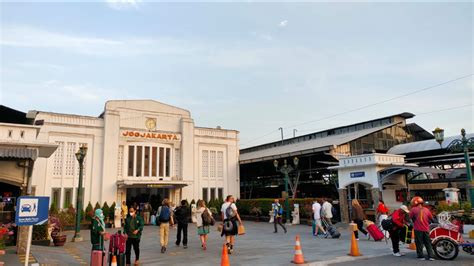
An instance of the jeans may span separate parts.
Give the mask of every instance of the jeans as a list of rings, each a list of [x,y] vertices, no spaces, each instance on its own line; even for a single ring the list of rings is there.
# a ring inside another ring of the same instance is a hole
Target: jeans
[[[282,217],[275,217],[274,220],[274,230],[275,232],[279,231],[277,229],[277,224],[281,226],[286,233],[287,230],[283,224],[282,223]]]
[[[126,242],[126,264],[131,264],[131,247],[133,246],[136,261],[138,261],[139,260],[140,252],[139,246],[140,240],[139,238],[128,238]]]
[[[183,240],[182,242],[184,246],[187,246],[187,242],[188,242],[187,238],[188,234],[187,232],[188,227],[188,223],[178,223],[177,230],[177,236],[176,245],[180,245],[181,241],[181,231],[183,235]]]
[[[167,247],[169,238],[169,234],[170,226],[169,222],[162,222],[160,226],[160,243],[162,247]]]
[[[428,232],[416,231],[415,229],[415,240],[417,256],[418,258],[422,258],[423,256],[423,245],[426,249],[428,254],[428,258],[434,258],[434,254],[432,248],[431,240]]]
[[[390,235],[390,237],[392,244],[393,253],[399,253],[400,249],[399,251],[400,234],[400,230],[399,228],[395,228],[389,231]]]
[[[369,234],[368,233],[363,227],[363,220],[354,220],[354,221],[357,225],[359,231],[360,231],[365,235]],[[356,238],[359,238],[358,231],[355,231],[354,233]]]

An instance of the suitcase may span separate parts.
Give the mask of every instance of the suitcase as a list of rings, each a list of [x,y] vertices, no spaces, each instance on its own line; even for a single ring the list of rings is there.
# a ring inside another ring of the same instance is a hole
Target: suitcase
[[[336,227],[330,224],[324,219],[322,219],[323,224],[327,231],[333,239],[336,239],[340,237],[341,236],[340,232],[337,231]]]
[[[376,241],[381,241],[384,237],[383,233],[378,229],[376,225],[372,223],[373,224],[371,224],[367,226],[367,230],[372,238]]]
[[[91,254],[91,266],[107,266],[107,257],[105,253],[105,251],[97,250],[93,250]]]
[[[126,265],[125,261],[126,261],[125,253],[126,243],[127,236],[121,233],[120,229],[117,233],[112,235],[110,239],[109,248],[109,266],[111,265],[113,256],[115,255],[116,257],[117,262],[117,266],[124,266]]]

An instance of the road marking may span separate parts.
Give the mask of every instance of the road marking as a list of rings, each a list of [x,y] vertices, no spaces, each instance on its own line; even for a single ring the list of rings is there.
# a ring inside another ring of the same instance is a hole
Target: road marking
[[[307,265],[309,266],[328,266],[328,265],[340,263],[354,261],[358,260],[369,259],[379,257],[387,256],[389,254],[379,254],[377,255],[363,256],[357,257],[349,256],[345,256],[337,257],[334,259],[326,261],[322,261],[312,262]]]

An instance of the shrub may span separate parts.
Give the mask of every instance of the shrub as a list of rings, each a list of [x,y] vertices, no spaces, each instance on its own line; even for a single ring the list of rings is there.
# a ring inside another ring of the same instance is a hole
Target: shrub
[[[85,218],[87,221],[91,221],[94,214],[94,210],[92,205],[91,202],[89,202],[85,210]]]
[[[113,220],[115,216],[115,212],[116,204],[114,201],[110,207],[109,211],[108,216],[111,220]]]
[[[271,210],[274,199],[264,198],[259,199],[242,199],[237,201],[236,204],[238,208],[240,214],[245,215],[255,215],[255,210],[260,210],[263,216],[267,216]],[[318,198],[305,198],[303,199],[289,199],[290,207],[290,211],[293,211],[294,207],[294,204],[299,204],[300,218],[310,218],[312,213],[312,204]],[[280,203],[286,212],[284,199],[280,199]]]
[[[49,211],[50,215],[57,215],[58,213],[59,212],[57,207],[55,203],[53,202],[50,207]]]
[[[106,217],[110,217],[108,216],[110,211],[110,207],[108,206],[107,202],[104,202],[103,207],[102,205],[102,210],[105,218]]]
[[[99,203],[100,202],[96,202],[95,206],[94,207],[94,213],[95,211],[95,210],[100,209],[101,209],[101,207]]]
[[[46,224],[38,225],[34,225],[33,228],[32,239],[35,240],[47,240],[48,238],[48,223],[44,223]]]

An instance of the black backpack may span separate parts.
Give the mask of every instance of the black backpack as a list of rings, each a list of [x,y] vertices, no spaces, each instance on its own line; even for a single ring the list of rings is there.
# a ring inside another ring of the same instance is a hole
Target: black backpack
[[[393,222],[391,217],[388,218],[384,220],[382,220],[381,225],[383,229],[387,231],[391,231],[394,227],[394,222]]]

